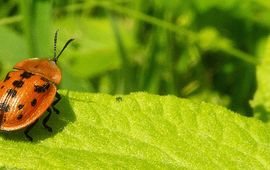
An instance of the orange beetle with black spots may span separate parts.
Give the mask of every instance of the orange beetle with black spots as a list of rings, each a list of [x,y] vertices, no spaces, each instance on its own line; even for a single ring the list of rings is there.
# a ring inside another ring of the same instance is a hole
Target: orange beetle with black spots
[[[54,107],[61,99],[60,93],[57,93],[57,89],[56,85],[60,84],[61,78],[61,71],[57,65],[58,58],[64,50],[73,39],[68,40],[63,48],[60,53],[56,56],[57,31],[56,30],[54,41],[54,57],[51,59],[39,59],[37,58],[27,59],[18,63],[13,67],[14,71],[9,72],[4,80],[5,81],[0,82],[0,130],[5,131],[13,131],[25,128],[24,134],[28,140],[32,141],[33,139],[28,133],[29,131],[42,115],[48,110],[48,115],[43,119],[42,123],[45,128],[50,132],[52,132],[52,128],[47,125],[47,121],[48,121],[51,115],[52,111],[55,111],[58,115],[59,111]]]

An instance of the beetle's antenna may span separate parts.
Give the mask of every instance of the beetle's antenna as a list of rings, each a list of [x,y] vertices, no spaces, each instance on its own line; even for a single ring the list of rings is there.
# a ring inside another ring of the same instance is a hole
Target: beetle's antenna
[[[56,63],[58,59],[67,46],[75,39],[72,38],[68,40],[60,52],[55,58],[54,56],[54,60]]]
[[[54,57],[53,59],[56,63],[57,60],[56,59],[57,45],[57,38],[59,29],[57,29],[55,33],[54,40]]]

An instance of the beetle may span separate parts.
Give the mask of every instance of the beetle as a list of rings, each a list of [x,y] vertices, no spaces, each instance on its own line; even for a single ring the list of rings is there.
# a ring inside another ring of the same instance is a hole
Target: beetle
[[[4,80],[0,82],[0,130],[5,131],[13,131],[21,129],[25,129],[24,132],[25,136],[28,140],[32,141],[33,139],[28,133],[38,120],[46,111],[48,112],[47,116],[43,119],[42,123],[45,128],[50,132],[52,132],[52,128],[47,125],[47,123],[51,115],[52,111],[59,114],[59,110],[54,107],[61,100],[61,96],[57,91],[57,86],[61,81],[62,76],[60,68],[57,66],[57,62],[60,56],[65,49],[74,39],[69,39],[64,46],[58,55],[56,55],[56,50],[58,31],[56,31],[54,38],[54,57],[49,59],[32,58],[24,60],[16,64],[13,68],[14,70],[9,72],[6,76]]]

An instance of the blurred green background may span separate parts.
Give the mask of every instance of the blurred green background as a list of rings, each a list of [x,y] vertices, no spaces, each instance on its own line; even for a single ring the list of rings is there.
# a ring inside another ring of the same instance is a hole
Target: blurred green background
[[[47,57],[53,55],[53,42],[54,32],[59,28],[58,43],[58,51],[70,37],[76,39],[66,50],[58,62],[63,72],[63,81],[59,88],[87,92],[99,92],[113,94],[126,94],[136,91],[145,91],[156,94],[171,94],[182,97],[219,104],[248,116],[253,116],[249,103],[253,96],[256,86],[255,68],[259,61],[258,55],[261,45],[269,34],[270,24],[270,0],[228,0],[224,1],[214,0],[148,0],[73,0],[61,1],[39,0],[0,0],[0,74],[2,79],[15,63],[27,58],[38,57]]]

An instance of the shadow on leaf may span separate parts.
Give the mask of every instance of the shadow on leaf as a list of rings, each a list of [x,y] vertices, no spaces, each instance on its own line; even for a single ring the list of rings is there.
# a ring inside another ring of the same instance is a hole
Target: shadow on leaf
[[[259,119],[263,121],[264,122],[268,122],[270,117],[268,116],[270,115],[269,111],[264,107],[266,106],[260,105],[259,105],[255,107],[254,110],[255,114],[258,118]]]
[[[42,141],[48,138],[50,138],[54,136],[59,133],[61,133],[67,124],[70,123],[74,122],[76,119],[76,117],[71,106],[69,102],[69,91],[63,91],[62,90],[61,95],[62,98],[58,104],[56,104],[56,108],[61,112],[58,116],[54,111],[46,125],[50,126],[52,128],[53,132],[49,132],[43,127],[42,122],[42,121],[48,113],[46,111],[43,115],[39,120],[33,127],[28,134],[33,138],[33,143],[37,143]],[[8,132],[1,132],[1,136],[6,139],[8,140],[19,141],[27,141],[23,133],[25,129],[20,130]]]

